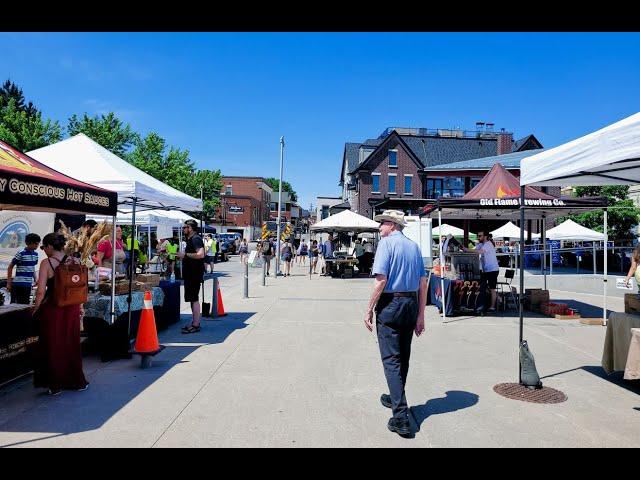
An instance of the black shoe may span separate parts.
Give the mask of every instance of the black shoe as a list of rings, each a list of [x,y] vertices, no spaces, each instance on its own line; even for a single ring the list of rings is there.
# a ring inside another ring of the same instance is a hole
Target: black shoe
[[[380,401],[383,406],[387,408],[392,408],[392,404],[390,395],[388,394],[382,394],[380,398]]]
[[[398,434],[402,436],[407,436],[411,435],[411,431],[410,426],[408,419],[399,419],[392,417],[388,423],[388,428],[389,430]]]

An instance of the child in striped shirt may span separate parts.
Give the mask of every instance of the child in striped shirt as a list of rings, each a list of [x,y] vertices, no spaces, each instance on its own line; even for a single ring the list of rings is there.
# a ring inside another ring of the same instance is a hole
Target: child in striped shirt
[[[11,303],[26,304],[30,304],[30,299],[31,291],[34,281],[37,281],[36,274],[36,267],[39,259],[37,249],[40,243],[41,239],[38,234],[30,233],[25,238],[26,248],[16,254],[9,266],[7,272],[7,288],[11,293]],[[16,269],[16,277],[12,278],[14,266]]]

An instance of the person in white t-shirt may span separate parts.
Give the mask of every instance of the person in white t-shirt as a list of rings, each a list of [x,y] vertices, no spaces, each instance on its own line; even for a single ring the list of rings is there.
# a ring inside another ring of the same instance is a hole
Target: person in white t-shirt
[[[474,249],[463,248],[465,252],[477,252],[481,254],[482,270],[482,280],[487,282],[491,295],[491,302],[487,312],[496,312],[497,292],[497,282],[499,270],[499,266],[494,245],[492,241],[489,231],[479,231],[477,235],[479,243]]]

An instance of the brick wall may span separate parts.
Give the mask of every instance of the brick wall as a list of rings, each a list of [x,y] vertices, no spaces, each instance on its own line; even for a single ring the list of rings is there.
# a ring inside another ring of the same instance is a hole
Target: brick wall
[[[373,213],[372,207],[369,203],[369,199],[378,199],[382,200],[386,195],[392,198],[422,198],[423,184],[420,176],[418,172],[418,166],[411,158],[409,154],[401,144],[391,144],[388,149],[380,152],[377,156],[379,158],[371,158],[368,167],[372,171],[362,172],[358,174],[358,181],[357,212],[366,217],[371,218]],[[380,193],[378,194],[372,192],[372,173],[380,173]],[[404,193],[404,182],[405,175],[412,175],[412,194],[408,195]],[[389,178],[390,174],[396,174],[396,195],[388,194]],[[397,150],[397,168],[389,167],[389,156],[388,151],[393,149]]]
[[[497,155],[500,155],[513,152],[512,151],[513,136],[512,133],[499,133],[497,136]]]
[[[259,187],[258,183],[264,183],[264,178],[260,177],[222,177],[222,186],[221,193],[225,193],[228,185],[232,185],[232,195],[224,198],[250,197],[257,202],[258,214],[258,223],[254,226],[260,226],[261,222],[269,219],[270,201],[270,193],[265,191]]]
[[[234,196],[225,196],[224,200],[225,216],[225,226],[229,226],[248,227],[254,225],[254,212],[259,210],[259,203],[254,198],[246,197]],[[231,213],[230,207],[241,207],[244,211],[241,213]],[[220,218],[222,215],[222,207],[219,207],[216,212],[216,218]]]

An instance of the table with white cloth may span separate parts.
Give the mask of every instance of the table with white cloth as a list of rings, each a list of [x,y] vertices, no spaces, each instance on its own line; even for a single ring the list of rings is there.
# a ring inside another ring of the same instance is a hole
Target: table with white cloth
[[[629,353],[628,353],[624,376],[624,380],[640,380],[640,328],[631,328],[631,340],[629,346]]]
[[[636,329],[640,328],[640,316],[625,313],[615,312],[610,314],[607,323],[607,327],[603,351],[602,366],[607,374],[619,371],[625,371],[628,361],[632,339],[632,329]]]

